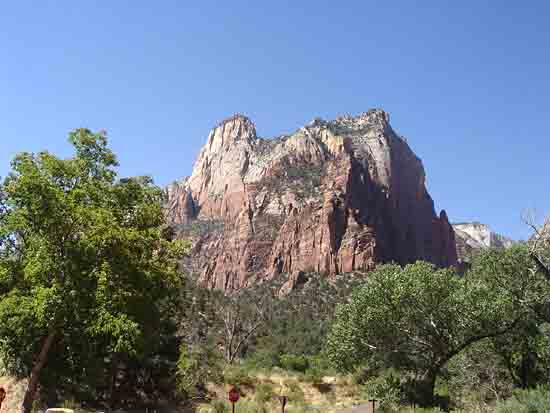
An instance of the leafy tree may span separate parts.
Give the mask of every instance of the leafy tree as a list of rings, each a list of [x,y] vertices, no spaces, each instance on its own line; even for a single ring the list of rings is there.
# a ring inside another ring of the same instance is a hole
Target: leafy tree
[[[339,306],[327,343],[327,354],[336,367],[342,370],[352,370],[357,366],[366,364],[368,369],[393,368],[413,374],[414,396],[420,404],[430,404],[433,400],[435,381],[448,361],[472,344],[482,339],[500,335],[512,329],[518,322],[515,303],[504,290],[490,287],[484,280],[476,277],[459,277],[450,269],[438,269],[429,263],[418,262],[402,268],[396,265],[382,265],[369,275],[368,281],[351,295],[350,303]]]
[[[493,401],[497,402],[510,395],[514,387],[514,383],[506,366],[501,357],[496,353],[492,339],[486,339],[475,343],[450,361],[443,376],[443,382],[447,387],[450,400],[454,406],[466,411],[477,411],[474,406],[485,406]]]
[[[513,330],[492,339],[494,353],[499,355],[514,382],[518,387],[525,388],[532,387],[539,383],[548,373],[548,362],[547,355],[550,344],[547,320],[550,292],[550,285],[539,267],[532,265],[533,253],[531,246],[522,245],[504,250],[491,250],[477,257],[474,261],[470,276],[482,280],[490,289],[503,292],[513,304],[518,322]],[[502,316],[513,316],[507,313]]]
[[[192,399],[205,393],[205,385],[209,382],[216,382],[221,381],[223,374],[223,358],[221,354],[215,347],[214,343],[209,342],[204,345],[198,345],[188,346],[186,343],[181,345],[179,359],[177,365],[177,383],[178,391],[188,399]]]
[[[1,186],[0,227],[0,348],[8,368],[16,373],[30,376],[21,411],[30,412],[38,385],[57,376],[67,378],[90,375],[107,361],[109,368],[108,388],[112,396],[117,385],[117,375],[120,364],[131,359],[141,359],[158,345],[156,333],[173,300],[171,296],[180,282],[176,267],[176,258],[185,252],[185,245],[167,240],[163,228],[162,191],[153,185],[149,178],[117,179],[116,171],[117,161],[103,134],[95,134],[85,129],[77,129],[68,136],[76,152],[72,158],[61,159],[47,152],[18,154],[12,163],[12,172]]]

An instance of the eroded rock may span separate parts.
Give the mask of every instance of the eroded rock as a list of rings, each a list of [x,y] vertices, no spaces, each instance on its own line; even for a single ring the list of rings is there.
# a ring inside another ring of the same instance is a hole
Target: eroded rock
[[[188,262],[188,269],[199,273],[202,285],[231,292],[247,286],[257,280],[274,277],[281,273],[297,274],[301,271],[316,271],[329,276],[344,272],[373,269],[376,263],[393,261],[403,264],[423,259],[441,266],[455,265],[457,260],[454,232],[444,211],[436,215],[433,202],[425,187],[425,174],[421,160],[413,153],[405,140],[397,135],[390,126],[388,114],[381,110],[372,110],[355,117],[347,116],[331,121],[316,120],[292,134],[272,139],[257,138],[254,124],[246,117],[237,115],[226,120],[213,129],[195,164],[192,175],[168,188],[167,216],[182,237],[191,237],[194,241],[193,259]],[[221,224],[210,231],[195,233],[189,229],[202,225],[208,227],[212,222]]]

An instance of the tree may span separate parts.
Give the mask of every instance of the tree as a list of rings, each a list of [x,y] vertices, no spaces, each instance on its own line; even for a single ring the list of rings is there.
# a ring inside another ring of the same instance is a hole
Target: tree
[[[486,338],[500,335],[512,329],[518,322],[515,303],[504,290],[496,288],[488,288],[488,284],[481,278],[474,276],[459,277],[452,269],[438,269],[429,263],[418,262],[402,268],[396,265],[381,265],[370,275],[366,283],[352,294],[349,303],[338,307],[335,320],[327,341],[327,354],[337,369],[350,371],[362,364],[373,370],[380,368],[393,368],[410,373],[413,377],[414,397],[419,403],[426,405],[433,403],[435,380],[448,361],[472,344]]]
[[[77,129],[68,136],[76,152],[72,158],[61,159],[47,152],[18,154],[12,163],[12,172],[1,186],[0,229],[0,346],[6,363],[13,372],[29,375],[28,385],[21,408],[22,412],[29,413],[42,377],[54,377],[47,371],[55,369],[55,376],[75,374],[107,360],[110,372],[109,388],[112,398],[116,385],[118,365],[126,359],[143,357],[153,344],[152,339],[163,318],[162,312],[170,306],[172,295],[180,281],[176,268],[176,258],[185,252],[185,245],[167,240],[163,229],[162,192],[146,177],[117,179],[116,171],[117,161],[103,134],[95,134],[85,129]],[[73,357],[71,369],[60,370],[49,361],[62,358],[58,352]],[[82,350],[89,350],[92,361]],[[53,347],[57,353],[52,357]]]
[[[201,345],[192,345],[182,344],[177,365],[177,390],[188,399],[192,399],[196,397],[201,397],[206,390],[205,387],[208,382],[218,382],[222,380],[223,372],[222,356],[212,342],[207,342]]]
[[[227,363],[232,364],[242,352],[245,345],[252,340],[266,321],[266,316],[270,304],[275,304],[273,297],[269,294],[270,290],[266,289],[262,294],[257,296],[251,291],[242,291],[232,296],[219,296],[216,305],[216,311],[217,315],[222,322],[221,327],[221,333],[224,356]]]
[[[532,236],[528,243],[529,245],[530,256],[536,265],[538,270],[545,276],[548,281],[550,281],[550,217],[547,217],[544,221],[542,225],[538,225],[533,212],[526,212],[523,217],[524,223],[530,227],[533,232]]]
[[[547,375],[547,358],[546,353],[550,343],[548,335],[548,311],[550,292],[550,284],[540,266],[533,264],[533,245],[528,244],[516,246],[505,250],[489,250],[475,259],[470,276],[482,280],[490,289],[502,292],[513,304],[516,311],[515,316],[518,321],[513,330],[492,339],[494,352],[501,358],[515,384],[522,388],[532,387],[540,382],[541,378]],[[539,249],[539,253],[544,252]]]

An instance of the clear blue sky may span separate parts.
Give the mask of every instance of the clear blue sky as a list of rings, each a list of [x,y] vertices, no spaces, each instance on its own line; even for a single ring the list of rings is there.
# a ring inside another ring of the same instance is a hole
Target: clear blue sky
[[[502,233],[518,238],[528,233],[519,218],[522,209],[536,207],[540,213],[550,212],[550,28],[550,4],[545,1],[345,1],[283,1],[271,2],[253,1],[23,1],[3,2],[0,19],[0,176],[8,173],[10,160],[18,151],[47,149],[65,156],[71,152],[65,136],[71,128],[107,129],[124,175],[149,174],[162,186],[188,173],[212,125],[237,111],[252,117],[261,136],[271,136],[292,131],[317,116],[329,119],[344,113],[357,113],[379,106],[391,113],[393,127],[407,138],[414,151],[424,160],[430,191],[438,208],[445,208],[453,221],[480,220]]]

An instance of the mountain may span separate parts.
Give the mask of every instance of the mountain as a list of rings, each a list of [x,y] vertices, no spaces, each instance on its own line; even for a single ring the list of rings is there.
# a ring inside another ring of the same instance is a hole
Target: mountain
[[[478,222],[468,222],[464,223],[456,223],[452,225],[455,232],[455,236],[457,248],[457,255],[459,262],[468,262],[473,254],[478,251],[490,248],[507,248],[513,245],[515,241],[492,231],[489,226]]]
[[[355,117],[343,116],[331,121],[316,119],[293,133],[270,139],[258,138],[254,123],[245,116],[237,115],[223,121],[212,130],[194,166],[192,175],[167,187],[167,217],[179,236],[193,239],[193,255],[186,263],[187,269],[200,275],[201,285],[228,291],[238,290],[262,279],[274,277],[281,273],[293,274],[302,271],[315,271],[328,276],[358,270],[369,271],[379,262],[395,261],[403,264],[421,259],[443,266],[455,265],[457,261],[454,231],[444,210],[437,216],[433,202],[425,187],[425,172],[421,161],[410,148],[405,139],[396,134],[389,124],[389,114],[377,108]]]

